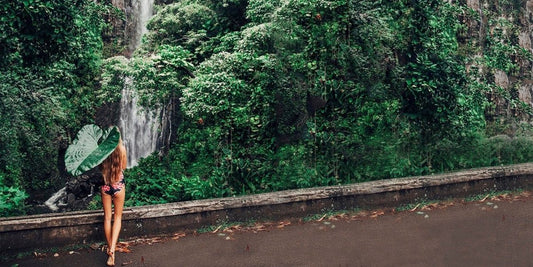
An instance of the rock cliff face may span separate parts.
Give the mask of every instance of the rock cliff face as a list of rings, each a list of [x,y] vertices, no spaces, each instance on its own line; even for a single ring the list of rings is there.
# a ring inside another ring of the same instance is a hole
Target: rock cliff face
[[[500,1],[492,0],[467,0],[467,5],[471,10],[473,14],[466,15],[464,21],[468,27],[465,45],[469,45],[475,58],[484,60],[485,64],[479,64],[471,61],[467,69],[478,69],[484,80],[495,85],[489,96],[494,105],[493,109],[489,111],[489,120],[494,119],[500,120],[504,123],[514,124],[518,122],[530,121],[532,117],[529,109],[533,108],[533,59],[531,58],[533,33],[533,0]]]
[[[107,54],[111,56],[119,54],[123,55],[129,58],[135,49],[140,37],[136,37],[137,27],[139,19],[135,12],[139,5],[140,0],[112,0],[111,2],[123,15],[121,20],[121,16],[109,17],[112,27],[108,33],[104,35],[104,41],[106,42],[108,49]]]

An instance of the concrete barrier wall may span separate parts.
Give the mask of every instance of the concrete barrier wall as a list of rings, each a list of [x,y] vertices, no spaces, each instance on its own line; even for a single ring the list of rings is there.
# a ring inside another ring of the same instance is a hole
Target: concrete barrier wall
[[[339,210],[361,208],[393,207],[426,199],[433,200],[467,196],[497,190],[521,189],[533,189],[533,163],[515,165],[476,169],[444,174],[384,180],[347,185],[282,191],[246,196],[201,200],[128,208],[124,210],[121,238],[126,239],[147,236],[156,236],[197,229],[206,226],[230,221],[271,220],[295,218],[331,210]],[[0,218],[0,253],[8,253],[26,251],[34,249],[100,242],[104,242],[103,225],[103,211],[85,211],[4,218]]]

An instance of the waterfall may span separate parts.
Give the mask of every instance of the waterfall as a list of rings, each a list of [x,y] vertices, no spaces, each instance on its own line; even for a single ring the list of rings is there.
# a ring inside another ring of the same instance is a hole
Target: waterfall
[[[137,165],[139,159],[148,156],[157,149],[157,141],[160,130],[160,110],[149,110],[138,107],[138,97],[132,85],[135,81],[130,77],[126,77],[126,82],[122,92],[122,99],[120,105],[120,110],[119,127],[121,130],[124,143],[128,156],[128,167],[132,167]],[[131,6],[132,16],[132,23],[135,23],[135,29],[132,33],[130,47],[131,52],[141,45],[143,35],[147,32],[146,25],[152,14],[153,0],[132,0]]]
[[[51,196],[48,200],[44,202],[44,205],[48,207],[49,209],[53,211],[57,211],[59,208],[59,206],[64,206],[68,205],[64,202],[67,194],[66,189],[66,187],[64,187],[58,191]]]
[[[135,24],[132,32],[131,41],[129,46],[131,51],[133,51],[140,46],[142,40],[142,36],[147,32],[146,25],[148,21],[152,16],[153,12],[153,6],[154,0],[131,0],[131,9],[132,13],[131,15],[130,22]]]
[[[156,150],[158,134],[160,128],[159,111],[148,110],[140,108],[138,105],[138,98],[132,86],[133,80],[127,76],[125,86],[122,92],[122,99],[120,105],[121,112],[120,116],[119,127],[122,131],[123,138],[128,157],[128,167],[132,167],[137,165],[139,159],[147,156]]]

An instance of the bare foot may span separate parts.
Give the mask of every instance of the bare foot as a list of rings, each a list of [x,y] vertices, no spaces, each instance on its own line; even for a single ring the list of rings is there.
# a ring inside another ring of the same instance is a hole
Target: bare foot
[[[114,251],[109,251],[108,254],[109,256],[107,262],[107,266],[114,266],[115,264],[115,255]]]

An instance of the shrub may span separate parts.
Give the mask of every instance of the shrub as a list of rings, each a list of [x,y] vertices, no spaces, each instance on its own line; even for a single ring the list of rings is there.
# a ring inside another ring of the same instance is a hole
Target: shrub
[[[5,185],[4,182],[3,174],[0,173],[0,217],[4,217],[11,216],[21,215],[25,214],[25,201],[28,197],[28,195],[25,191],[15,187]]]

